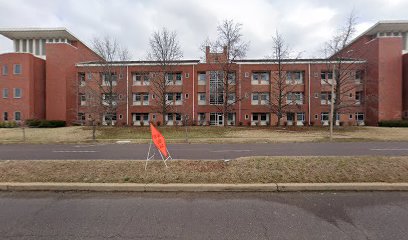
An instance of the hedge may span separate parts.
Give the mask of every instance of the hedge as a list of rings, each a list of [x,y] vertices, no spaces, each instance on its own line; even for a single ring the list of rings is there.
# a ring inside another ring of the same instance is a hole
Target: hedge
[[[386,121],[381,121],[377,124],[381,127],[408,127],[408,120],[390,120]]]
[[[66,122],[65,121],[55,120],[47,120],[31,119],[27,119],[26,122],[27,126],[31,127],[46,128],[51,128],[64,127],[66,126]]]
[[[17,122],[12,121],[10,122],[0,122],[0,128],[14,128],[18,127],[18,126]]]

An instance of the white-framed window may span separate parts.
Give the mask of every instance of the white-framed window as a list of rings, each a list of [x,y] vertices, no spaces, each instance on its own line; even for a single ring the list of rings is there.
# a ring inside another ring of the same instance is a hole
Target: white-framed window
[[[363,101],[362,102],[363,98],[363,93],[362,91],[359,91],[355,92],[355,103],[356,105],[360,105]]]
[[[2,95],[3,98],[8,98],[9,97],[9,93],[8,88],[3,88]]]
[[[304,72],[300,71],[290,71],[286,72],[286,84],[304,84],[303,75],[304,77]]]
[[[322,71],[321,74],[321,83],[322,85],[327,84],[331,84],[333,81],[333,72],[331,71]]]
[[[252,75],[251,84],[254,85],[264,85],[269,84],[270,75],[269,72],[253,72]]]
[[[204,72],[199,72],[198,75],[198,85],[206,85],[206,73]]]
[[[267,105],[269,102],[269,93],[265,92],[264,93],[260,93],[260,104],[263,105]]]
[[[287,96],[286,103],[289,104],[295,104],[299,105],[303,104],[303,92],[288,92],[286,98]]]
[[[117,84],[117,74],[115,73],[101,73],[102,82],[102,86],[116,86]]]
[[[231,126],[235,125],[236,115],[236,113],[235,112],[231,112],[227,114],[227,124]]]
[[[21,88],[14,88],[14,98],[21,98],[22,96],[22,92]]]
[[[165,97],[166,99],[166,101],[171,102],[175,101],[174,100],[174,93],[166,93]]]
[[[81,112],[78,112],[77,119],[78,121],[85,122],[86,121],[86,117],[85,113]]]
[[[133,105],[145,105],[145,106],[149,105],[149,93],[133,93]]]
[[[293,123],[295,120],[295,113],[293,112],[287,112],[286,114],[287,124],[289,125],[293,125]]]
[[[17,121],[21,121],[21,112],[17,111],[15,112],[14,113],[14,120]]]
[[[234,104],[236,100],[236,94],[234,93],[229,93],[228,95],[228,99],[227,100],[228,104]]]
[[[321,115],[321,119],[322,123],[324,121],[329,121],[329,113],[327,112],[322,112]]]
[[[235,85],[236,83],[236,73],[234,72],[229,72],[228,75],[228,83],[232,85]]]
[[[267,113],[252,113],[251,125],[269,125],[269,114]]]
[[[178,73],[166,73],[166,80],[167,84],[172,85],[182,85],[182,73],[180,72],[176,72]]]
[[[113,106],[117,105],[117,95],[113,93],[108,93],[106,94],[102,94],[102,104],[106,106],[110,105],[111,102]]]
[[[206,94],[204,93],[198,93],[198,105],[206,105]]]
[[[185,73],[185,78],[189,78],[190,74],[189,73]]]
[[[357,121],[364,121],[364,113],[360,112],[359,112],[355,113],[356,122]]]
[[[303,112],[298,112],[297,115],[297,121],[303,122],[304,120],[305,122],[305,113]]]
[[[178,105],[182,105],[182,93],[175,93],[175,104]]]
[[[142,125],[147,126],[149,123],[149,114],[147,113],[132,113],[132,115],[133,125],[140,126]]]
[[[205,125],[206,123],[206,114],[204,113],[198,113],[198,123],[201,125]]]
[[[324,105],[331,104],[332,97],[331,92],[321,92],[321,104]]]
[[[110,123],[111,125],[115,125],[115,124],[117,120],[117,113],[107,112],[109,113],[104,113],[103,116],[103,125],[108,125]]]
[[[83,106],[87,105],[86,104],[86,95],[82,93],[80,94],[79,95],[80,105]]]
[[[355,75],[355,80],[356,84],[361,84],[362,82],[363,75],[363,71],[361,70],[356,70]]]
[[[86,80],[85,73],[81,72],[79,74],[78,72],[78,77],[79,85],[81,86],[85,86],[86,84]]]
[[[252,93],[251,100],[251,105],[258,105],[259,103],[259,93]]]
[[[2,75],[8,75],[8,65],[7,64],[3,64],[2,67]]]
[[[22,69],[21,64],[14,64],[13,67],[13,74],[17,75],[22,73]]]

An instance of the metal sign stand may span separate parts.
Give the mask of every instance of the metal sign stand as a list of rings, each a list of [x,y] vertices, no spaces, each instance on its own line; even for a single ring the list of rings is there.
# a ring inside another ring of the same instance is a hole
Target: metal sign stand
[[[155,155],[154,151],[151,156],[150,154],[152,145],[152,141],[151,139],[149,146],[149,148],[146,161],[145,166],[145,172],[147,169],[147,165],[149,160],[153,159],[153,158]],[[168,160],[172,160],[172,158],[167,148],[166,149],[168,156],[167,158],[164,157],[159,149],[156,148],[160,155],[167,169],[168,167],[166,161]]]

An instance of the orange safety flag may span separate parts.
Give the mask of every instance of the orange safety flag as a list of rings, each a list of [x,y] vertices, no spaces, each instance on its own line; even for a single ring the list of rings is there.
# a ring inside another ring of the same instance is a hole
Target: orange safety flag
[[[158,150],[162,153],[162,155],[166,158],[168,157],[168,153],[166,145],[165,139],[161,133],[154,127],[152,123],[151,122],[150,127],[151,133],[153,142]]]

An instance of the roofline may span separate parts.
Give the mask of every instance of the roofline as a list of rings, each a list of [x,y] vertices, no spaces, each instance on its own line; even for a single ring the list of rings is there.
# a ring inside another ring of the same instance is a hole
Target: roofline
[[[160,65],[161,61],[112,61],[107,64],[109,64],[113,66],[156,66]],[[201,60],[179,60],[181,61],[176,61],[168,62],[172,64],[183,65],[194,65],[198,64]],[[91,61],[89,62],[85,62],[77,63],[76,66],[79,67],[98,67],[102,65],[104,65],[104,63],[99,63],[95,61]]]
[[[286,64],[334,64],[339,62],[327,59],[285,59],[281,61],[281,63]],[[245,59],[243,60],[238,60],[234,61],[235,63],[240,64],[278,64],[279,62],[278,60],[274,59]],[[350,64],[354,63],[358,64],[365,63],[367,62],[364,60],[357,59],[355,60],[344,60],[341,62]]]
[[[400,24],[408,24],[408,20],[382,20],[375,23],[375,24],[362,33],[357,36],[351,41],[347,44],[346,45],[342,50],[348,47],[354,43],[359,39],[364,36],[369,32],[379,25],[382,24],[393,24],[391,23]],[[337,54],[339,52],[336,52],[329,56],[329,58],[331,58]]]

